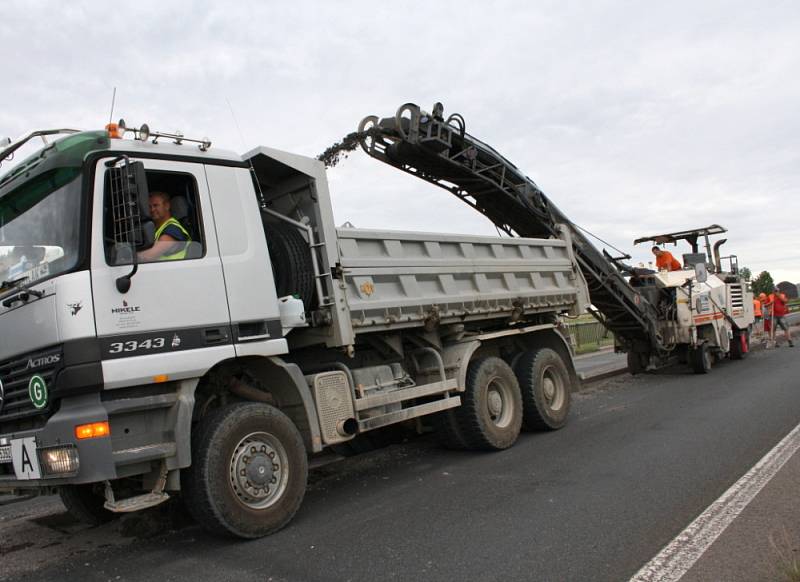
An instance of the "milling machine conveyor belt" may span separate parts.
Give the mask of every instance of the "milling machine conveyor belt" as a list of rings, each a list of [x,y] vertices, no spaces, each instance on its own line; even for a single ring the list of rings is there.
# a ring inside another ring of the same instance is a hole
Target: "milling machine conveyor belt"
[[[614,333],[618,343],[627,351],[646,351],[664,349],[656,328],[657,313],[654,306],[629,285],[620,272],[525,174],[491,147],[466,133],[464,120],[458,113],[444,119],[442,105],[437,103],[432,114],[424,113],[417,105],[407,104],[400,107],[394,117],[381,119],[371,116],[364,119],[358,128],[362,148],[371,156],[447,190],[483,214],[499,228],[511,236],[547,238],[558,236],[558,223],[569,227],[577,260],[589,288],[591,303],[601,315],[594,313]]]

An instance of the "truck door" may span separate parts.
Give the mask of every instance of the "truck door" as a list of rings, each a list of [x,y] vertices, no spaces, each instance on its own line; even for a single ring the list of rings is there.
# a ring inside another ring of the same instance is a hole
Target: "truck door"
[[[284,354],[288,351],[287,342],[282,333],[280,311],[264,231],[251,177],[247,169],[208,165],[205,170],[212,198],[215,202],[214,214],[228,297],[231,298],[230,309],[232,335],[237,356],[270,356]],[[224,200],[225,204],[217,203]]]
[[[151,205],[154,192],[164,193],[155,197],[161,205],[160,216],[151,216],[151,206],[139,204],[143,243],[137,247],[139,253],[151,245],[167,213],[171,218],[163,233],[173,233],[176,243],[162,258],[141,259],[127,292],[119,292],[117,279],[132,272],[129,246],[126,258],[114,234],[115,224],[113,170],[106,166],[107,159],[98,162],[95,175],[93,205],[93,238],[91,254],[91,271],[96,325],[103,362],[103,372],[107,387],[117,387],[199,376],[216,362],[235,356],[230,331],[230,317],[207,183],[202,165],[191,163],[143,159]]]

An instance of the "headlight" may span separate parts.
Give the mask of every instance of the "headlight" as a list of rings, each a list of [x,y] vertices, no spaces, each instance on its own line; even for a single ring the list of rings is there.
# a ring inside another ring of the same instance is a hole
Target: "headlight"
[[[42,448],[38,450],[42,472],[44,477],[59,477],[77,474],[79,467],[79,457],[77,448],[73,445],[67,445]]]

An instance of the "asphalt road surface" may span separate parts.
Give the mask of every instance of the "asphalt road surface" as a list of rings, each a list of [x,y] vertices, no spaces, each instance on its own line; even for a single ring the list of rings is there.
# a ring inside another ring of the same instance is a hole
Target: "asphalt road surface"
[[[96,536],[95,549],[71,554],[51,545],[54,557],[47,559],[47,548],[26,547],[4,552],[0,559],[23,559],[36,549],[37,570],[13,578],[40,580],[235,580],[239,581],[518,580],[626,580],[634,573],[800,422],[800,347],[753,352],[745,362],[720,362],[708,376],[694,375],[681,369],[631,378],[626,375],[599,384],[576,397],[571,422],[561,432],[524,434],[514,448],[501,453],[466,453],[441,450],[432,438],[423,438],[313,470],[307,498],[295,519],[284,531],[265,539],[247,542],[214,538],[190,523],[166,533],[156,531],[119,542],[119,523],[65,534],[62,543],[76,543],[70,538]]]

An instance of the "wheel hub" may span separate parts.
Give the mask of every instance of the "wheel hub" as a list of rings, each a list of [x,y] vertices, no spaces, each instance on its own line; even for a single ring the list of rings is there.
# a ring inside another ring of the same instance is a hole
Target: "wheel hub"
[[[548,366],[543,372],[541,381],[542,391],[546,405],[553,411],[561,410],[565,402],[565,392],[567,389],[562,378],[557,369]]]
[[[486,395],[486,409],[488,413],[489,419],[495,426],[503,428],[509,425],[513,418],[514,414],[512,388],[509,384],[498,377],[496,377],[490,380]]]
[[[544,379],[543,385],[543,389],[545,397],[548,402],[552,402],[556,393],[556,386],[550,377]]]
[[[246,467],[246,477],[251,483],[257,486],[263,486],[269,484],[274,474],[271,461],[262,451],[255,455],[244,460]]]
[[[503,406],[502,397],[497,391],[491,391],[488,395],[488,405],[489,411],[492,417],[496,417],[500,415],[502,411]]]
[[[271,505],[285,488],[287,479],[286,462],[286,453],[279,441],[271,435],[264,433],[254,433],[242,439],[235,448],[230,463],[230,482],[238,498],[248,507],[260,509]]]

